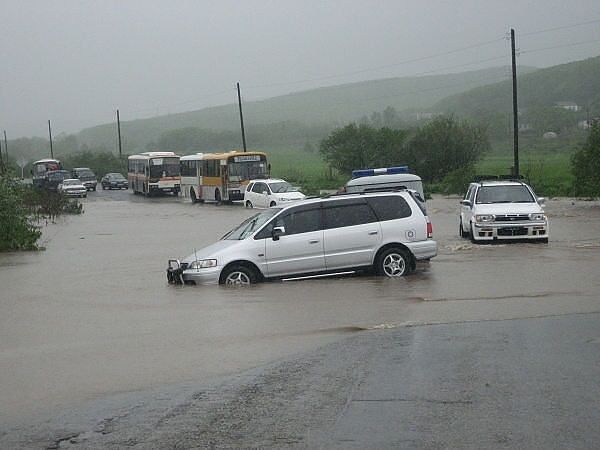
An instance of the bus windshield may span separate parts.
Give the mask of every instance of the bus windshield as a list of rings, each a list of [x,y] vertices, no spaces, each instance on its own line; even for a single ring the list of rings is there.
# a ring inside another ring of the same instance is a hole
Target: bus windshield
[[[150,160],[150,177],[155,178],[165,176],[179,176],[180,172],[180,164],[178,158],[163,157],[161,158],[154,158]]]
[[[242,162],[229,162],[229,177],[238,177],[242,180],[247,180],[261,178],[266,178],[268,173],[266,161],[246,161]]]

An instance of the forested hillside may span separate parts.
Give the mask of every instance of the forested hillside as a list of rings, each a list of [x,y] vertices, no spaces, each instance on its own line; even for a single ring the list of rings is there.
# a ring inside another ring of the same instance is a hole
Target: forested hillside
[[[265,140],[261,137],[271,134],[265,130],[272,124],[296,132],[316,127],[317,131],[307,133],[314,134],[325,127],[329,129],[391,107],[398,111],[427,112],[437,102],[445,97],[479,86],[493,83],[506,77],[507,69],[499,67],[456,74],[377,80],[323,88],[286,95],[265,100],[244,103],[244,117],[251,147],[258,144],[252,140],[253,128],[260,144]],[[121,111],[122,129],[128,152],[143,150],[157,143],[164,132],[191,127],[214,132],[239,130],[239,113],[232,89],[232,103],[228,105],[141,120],[126,121],[127,111]],[[107,124],[83,130],[78,136],[78,141],[90,147],[115,148],[115,124]],[[524,67],[523,71],[535,70]],[[239,138],[235,145],[240,145]],[[275,135],[281,131],[275,130]]]

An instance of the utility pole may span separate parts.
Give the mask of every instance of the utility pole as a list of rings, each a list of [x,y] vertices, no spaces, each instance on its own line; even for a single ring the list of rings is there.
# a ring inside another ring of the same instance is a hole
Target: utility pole
[[[4,160],[2,152],[2,146],[0,142],[0,175],[3,175],[5,172],[5,167]],[[8,167],[8,153],[6,145],[6,132],[4,132],[5,140],[5,147],[7,155],[6,160],[6,167]]]
[[[117,108],[116,112],[117,116],[117,124],[118,140],[119,156],[119,160],[123,159],[122,158],[122,144],[121,137],[120,120],[119,111]]]
[[[48,120],[48,124],[49,136],[50,145],[51,159],[54,159],[53,152],[52,134],[51,131],[51,122],[52,121]]]
[[[239,82],[237,82],[237,89],[238,99],[240,118],[242,136],[243,146],[244,152],[248,151],[247,150],[244,125],[243,119],[242,106],[241,100],[240,87]]]
[[[513,96],[513,122],[514,144],[514,161],[513,174],[518,180],[519,176],[519,170],[518,137],[519,128],[518,119],[517,92],[516,60],[515,39],[515,31],[511,27],[511,43],[512,65],[512,74]]]
[[[4,145],[6,156],[6,161],[8,167],[8,154],[7,137],[6,130],[3,131],[4,137]]]

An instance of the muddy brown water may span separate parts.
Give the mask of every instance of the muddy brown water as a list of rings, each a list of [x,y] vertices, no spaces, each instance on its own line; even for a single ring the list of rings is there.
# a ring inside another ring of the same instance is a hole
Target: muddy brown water
[[[600,203],[561,199],[548,201],[547,209],[551,222],[550,244],[520,243],[477,246],[457,236],[458,198],[435,198],[427,202],[440,255],[414,274],[399,280],[360,276],[286,282],[269,282],[246,288],[169,286],[164,275],[167,258],[182,257],[215,240],[254,211],[238,206],[193,205],[171,197],[145,199],[124,191],[97,192],[89,194],[83,215],[63,218],[45,227],[43,241],[46,251],[0,254],[0,425],[7,427],[46,417],[87,401],[118,393],[222,376],[255,367],[294,353],[305,351],[365,329],[382,329],[423,324],[523,318],[600,311]]]

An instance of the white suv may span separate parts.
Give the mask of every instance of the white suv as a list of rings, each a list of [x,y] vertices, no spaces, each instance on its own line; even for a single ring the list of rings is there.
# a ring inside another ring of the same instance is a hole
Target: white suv
[[[374,269],[376,273],[390,277],[401,277],[414,269],[418,260],[428,260],[437,255],[437,244],[432,238],[432,227],[419,194],[413,191],[337,195],[291,203],[283,207],[273,207],[250,217],[217,242],[194,253],[181,261],[172,258],[168,263],[167,276],[169,283],[226,284],[249,284],[268,278],[287,278],[345,273],[362,269]]]
[[[487,241],[503,239],[533,239],[547,242],[549,235],[549,223],[542,207],[544,200],[543,196],[538,198],[527,184],[519,181],[510,181],[493,180],[471,183],[461,205],[459,224],[459,233],[461,237],[471,237],[472,241]]]

